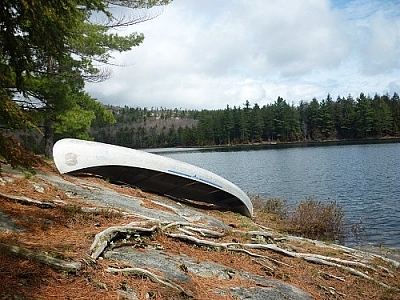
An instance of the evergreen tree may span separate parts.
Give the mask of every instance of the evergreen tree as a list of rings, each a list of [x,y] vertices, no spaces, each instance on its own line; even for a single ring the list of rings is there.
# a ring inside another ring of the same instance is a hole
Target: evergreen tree
[[[393,128],[392,126],[393,135],[400,135],[400,98],[398,94],[398,93],[395,92],[392,97],[388,103],[389,106],[392,114],[393,122]]]
[[[321,139],[321,126],[322,122],[321,121],[320,104],[317,100],[316,98],[313,98],[309,105],[308,105],[306,113],[307,117],[306,116],[308,131],[309,129],[310,138],[314,140],[318,140]]]
[[[271,105],[266,105],[268,106],[263,106],[262,110],[263,124],[264,122],[263,133],[264,140],[269,141],[275,141],[276,137],[275,138],[276,131],[274,125],[274,107]]]
[[[308,128],[308,121],[307,117],[308,113],[308,108],[309,104],[306,102],[302,100],[300,103],[300,104],[297,109],[299,114],[301,131],[304,139],[309,140],[310,138],[310,136]]]
[[[354,139],[356,136],[356,124],[355,126],[356,119],[355,102],[352,96],[350,95],[346,98],[342,98],[337,101],[338,105],[339,105],[338,110],[339,114],[338,118],[338,122],[340,127],[338,131],[339,131],[342,138],[347,139]]]
[[[371,105],[371,99],[366,97],[362,92],[359,97],[358,99],[357,97],[356,112],[356,130],[358,134],[359,137],[363,138],[363,137],[367,138],[369,133],[372,131],[373,119],[373,111]]]
[[[335,111],[334,104],[330,95],[328,94],[326,99],[322,100],[320,106],[319,113],[319,117],[320,123],[319,125],[320,131],[324,139],[331,139],[336,137],[334,123],[334,117]]]
[[[372,102],[373,116],[373,128],[376,133],[379,137],[382,137],[390,134],[394,131],[395,127],[393,125],[393,119],[391,110],[387,102],[383,99],[376,94]]]
[[[134,24],[145,19],[141,18],[121,20],[115,18],[111,12],[110,7],[115,5],[130,8],[148,8],[155,5],[162,5],[170,2],[166,0],[146,1],[114,1],[110,2],[98,0],[81,1],[65,0],[58,2],[43,0],[29,2],[12,0],[4,2],[0,14],[0,69],[3,75],[0,81],[0,99],[2,107],[10,106],[10,102],[17,103],[12,108],[20,115],[24,115],[34,110],[40,111],[40,114],[33,114],[36,118],[28,123],[29,116],[16,121],[25,127],[37,124],[44,125],[44,134],[46,142],[46,154],[50,155],[55,127],[60,134],[65,134],[76,129],[75,136],[88,137],[82,131],[88,129],[93,120],[113,121],[111,114],[107,113],[104,107],[93,104],[95,100],[83,92],[84,82],[88,80],[93,81],[101,81],[109,77],[109,72],[94,67],[93,62],[108,63],[113,51],[127,51],[142,42],[144,36],[134,33],[124,36],[119,36],[109,31],[110,28]],[[108,18],[107,24],[96,24],[92,22],[93,13],[102,14]],[[12,114],[1,114],[0,122],[4,124],[11,123]],[[95,111],[88,109],[95,107]]]
[[[234,126],[233,121],[233,115],[232,111],[229,106],[228,104],[227,106],[223,113],[223,117],[222,119],[223,125],[222,123],[223,133],[224,139],[226,139],[226,142],[229,146],[231,143],[231,139]]]
[[[282,139],[285,135],[286,126],[285,121],[285,110],[286,102],[283,98],[279,96],[275,102],[274,105],[274,126],[277,140],[282,140]]]
[[[256,103],[255,103],[252,110],[250,114],[250,124],[251,140],[255,142],[262,142],[263,128],[264,127],[262,115],[261,110],[258,104]]]
[[[300,114],[296,107],[295,107],[293,103],[291,107],[287,106],[288,111],[287,115],[288,115],[287,119],[288,125],[287,140],[290,141],[295,141],[299,140],[301,136],[300,115]]]

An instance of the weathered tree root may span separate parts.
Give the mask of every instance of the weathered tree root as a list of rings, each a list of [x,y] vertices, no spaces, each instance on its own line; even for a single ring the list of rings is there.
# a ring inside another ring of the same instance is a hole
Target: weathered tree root
[[[345,270],[351,274],[361,277],[362,277],[386,288],[391,289],[392,287],[369,276],[364,273],[357,270],[353,268],[344,266],[343,265],[331,262],[318,258],[314,256],[308,256],[304,257],[304,260],[314,263],[324,265],[335,267]]]
[[[293,266],[267,256],[257,254],[250,251],[248,249],[268,250],[290,257],[303,259],[308,262],[318,264],[339,268],[349,273],[366,279],[387,288],[391,289],[394,288],[367,275],[367,274],[357,270],[352,267],[358,267],[378,272],[376,268],[358,261],[347,260],[310,253],[303,253],[291,251],[272,243],[238,243],[234,242],[230,243],[216,242],[196,237],[196,234],[219,239],[225,234],[205,228],[206,227],[184,222],[175,222],[164,225],[154,225],[150,228],[146,227],[151,222],[143,222],[141,223],[132,223],[122,226],[111,227],[97,234],[93,243],[90,249],[92,253],[91,257],[96,260],[101,254],[109,243],[111,243],[118,233],[149,232],[154,232],[158,229],[166,234],[166,236],[195,244],[201,246],[225,249],[229,251],[243,252],[250,256],[271,261],[279,265],[283,265],[289,267]],[[257,232],[251,232],[251,235],[261,236],[272,239],[272,234],[268,232],[255,231]],[[165,230],[173,228],[183,233],[165,232]],[[339,277],[335,279],[341,280],[343,278]]]
[[[173,222],[161,227],[161,231],[165,232],[168,228],[175,227],[175,226],[179,228],[185,227],[185,230],[192,231],[196,233],[200,233],[203,236],[205,236],[213,238],[220,238],[226,235],[224,234],[226,233],[217,231],[211,230],[204,226],[191,223],[187,222]]]
[[[48,266],[55,270],[70,273],[75,273],[80,270],[81,266],[80,262],[67,262],[63,260],[59,259],[40,253],[24,248],[16,246],[0,243],[0,248],[7,252],[18,256],[25,259],[31,260],[36,263],[43,264]]]
[[[119,269],[110,267],[106,269],[107,272],[116,273],[126,273],[149,278],[152,282],[159,283],[160,283],[168,287],[179,291],[185,294],[185,295],[189,295],[188,294],[180,285],[178,285],[163,277],[155,274],[147,270],[140,268],[127,268]]]
[[[295,266],[290,265],[280,261],[267,256],[257,254],[249,251],[245,249],[243,249],[229,248],[229,251],[238,252],[243,252],[249,255],[249,256],[263,259],[271,261],[275,263],[276,264],[286,266],[292,268]]]
[[[145,232],[150,233],[156,231],[159,226],[155,225],[150,228],[142,227],[139,225],[145,225],[148,223],[139,223],[135,222],[122,226],[116,226],[110,227],[103,231],[95,235],[95,238],[90,248],[91,253],[91,258],[96,259],[101,255],[107,246],[119,233],[123,233],[130,234],[137,232]]]
[[[343,277],[336,276],[332,274],[325,272],[321,271],[317,272],[323,276],[330,278],[333,278],[340,281],[345,282],[345,278]]]
[[[152,233],[159,229],[162,231],[175,226],[186,226],[186,229],[183,229],[186,235],[190,235],[194,234],[199,233],[205,236],[217,238],[222,237],[224,233],[219,232],[208,229],[202,226],[198,226],[191,223],[187,223],[177,222],[170,223],[164,226],[158,225],[154,225],[154,223],[148,222],[135,222],[122,226],[116,226],[110,227],[101,232],[96,235],[94,240],[90,248],[91,254],[91,258],[96,259],[103,253],[105,249],[112,241],[117,235],[121,233],[130,234],[138,232]],[[151,224],[152,226],[151,228],[145,227]]]
[[[309,262],[316,263],[323,265],[331,266],[339,268],[344,270],[354,275],[362,277],[386,288],[392,289],[392,287],[369,276],[362,272],[350,267],[345,266],[342,264],[348,264],[371,269],[376,270],[372,267],[359,262],[344,260],[315,254],[305,253],[299,253],[280,248],[277,244],[252,244],[230,243],[216,243],[211,241],[199,239],[195,237],[182,234],[167,234],[167,236],[187,241],[194,243],[198,245],[211,247],[222,248],[233,251],[236,249],[244,249],[249,248],[253,249],[270,250],[286,256],[297,258],[301,258]],[[329,262],[329,260],[333,260],[338,263]]]
[[[27,197],[23,196],[10,195],[8,194],[0,193],[0,196],[7,199],[8,200],[14,201],[20,203],[24,205],[32,205],[36,206],[40,208],[46,208],[44,209],[51,208],[55,208],[56,206],[56,204],[49,202],[41,201]]]

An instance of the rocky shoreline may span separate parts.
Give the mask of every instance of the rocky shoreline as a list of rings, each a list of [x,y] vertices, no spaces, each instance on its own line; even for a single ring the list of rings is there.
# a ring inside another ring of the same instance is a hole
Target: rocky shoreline
[[[58,286],[48,278],[47,289],[29,286],[25,281],[16,287],[13,282],[21,276],[8,269],[6,263],[0,270],[9,277],[0,288],[3,299],[12,299],[16,295],[22,299],[51,299],[48,293],[57,291],[62,300],[63,294],[78,293],[78,287],[86,285],[79,293],[87,293],[83,298],[90,297],[122,299],[359,299],[400,299],[400,263],[390,258],[337,245],[288,236],[263,226],[256,216],[253,220],[215,207],[194,205],[174,201],[165,197],[147,193],[130,187],[113,185],[99,178],[60,176],[50,164],[31,175],[2,164],[2,176],[0,182],[0,246],[2,257],[8,260],[18,259],[18,264],[28,260],[34,269],[36,264],[43,270],[56,270],[60,276]],[[63,270],[62,261],[68,269]]]

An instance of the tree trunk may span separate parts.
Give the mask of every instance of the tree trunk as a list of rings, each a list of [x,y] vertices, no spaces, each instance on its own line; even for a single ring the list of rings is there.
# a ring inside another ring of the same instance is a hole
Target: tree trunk
[[[52,153],[54,142],[54,136],[53,121],[51,117],[47,117],[45,121],[44,132],[44,147],[45,157],[50,158],[54,157],[53,156],[53,151]]]
[[[48,103],[51,103],[50,99],[46,99],[47,101],[47,106],[45,119],[44,130],[44,151],[45,157],[50,158],[54,157],[52,152],[54,143],[54,137],[53,120],[51,114],[53,113],[49,112],[54,108]],[[53,59],[50,55],[48,58],[47,71],[47,75],[50,76],[54,73],[54,61]]]

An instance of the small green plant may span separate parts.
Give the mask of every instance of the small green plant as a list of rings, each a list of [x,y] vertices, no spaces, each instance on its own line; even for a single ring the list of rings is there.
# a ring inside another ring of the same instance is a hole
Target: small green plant
[[[123,213],[112,209],[102,209],[99,214],[100,215],[106,218],[111,219],[115,218],[122,217]]]
[[[76,205],[66,205],[65,207],[64,205],[64,210],[67,215],[71,217],[75,217],[75,216],[83,213],[81,207]]]
[[[32,178],[32,176],[33,176],[35,175],[31,172],[26,172],[28,171],[24,172],[24,179],[27,179],[28,180]]]
[[[65,259],[64,255],[62,253],[51,251],[47,252],[44,252],[44,254],[53,258],[60,259]]]
[[[239,225],[238,223],[239,228],[250,230],[257,230],[258,228],[249,218],[242,216],[240,216],[238,222],[239,220]]]

